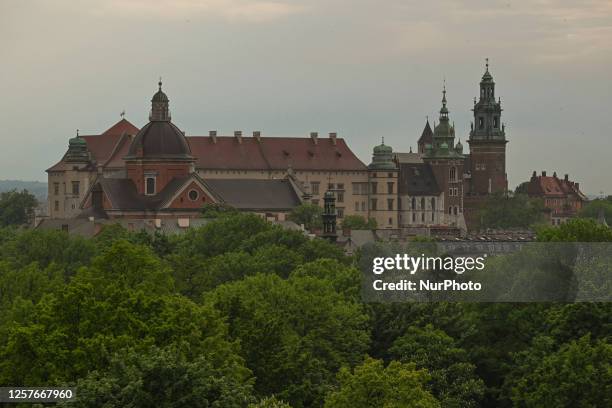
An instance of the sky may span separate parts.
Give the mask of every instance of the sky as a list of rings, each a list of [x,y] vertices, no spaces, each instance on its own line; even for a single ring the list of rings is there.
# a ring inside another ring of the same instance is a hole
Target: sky
[[[456,134],[464,143],[472,120],[471,110],[487,57],[502,103],[507,139],[507,169],[510,188],[529,179],[533,171],[570,175],[586,194],[612,193],[612,2],[607,0],[541,0],[519,1],[477,0],[434,1],[388,0],[90,0],[0,0],[0,147],[0,179],[46,180],[45,170],[60,159],[78,128],[81,134],[99,134],[115,123],[124,109],[128,120],[140,127],[147,123],[151,99],[160,76],[170,100],[173,122],[189,135],[207,135],[210,129],[223,134],[260,130],[264,136],[306,136],[312,131],[337,132],[366,164],[370,162],[372,148],[383,139],[398,152],[415,148],[426,119],[437,120],[444,78],[451,118],[456,123]]]

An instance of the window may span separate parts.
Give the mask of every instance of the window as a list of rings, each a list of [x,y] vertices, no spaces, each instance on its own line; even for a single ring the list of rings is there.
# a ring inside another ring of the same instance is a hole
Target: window
[[[450,168],[449,177],[451,181],[455,181],[456,179],[456,168],[454,167],[452,167]]]
[[[431,200],[431,209],[435,211],[436,205],[435,207],[436,202],[435,201],[435,197],[432,197]]]
[[[59,201],[55,201],[54,204],[54,211],[59,211]]]
[[[340,190],[344,190],[344,184],[342,183],[338,183],[337,185],[337,189]]]
[[[367,202],[363,201],[361,203],[361,209],[362,211],[366,211],[366,203]]]
[[[454,208],[454,215],[457,215],[458,213],[458,208],[456,205]]]
[[[343,203],[344,201],[344,193],[339,191],[336,194],[338,204],[339,203]]]
[[[388,205],[387,206],[388,210],[391,211],[393,210],[393,206],[394,200],[392,199],[388,199],[387,202]]]
[[[332,183],[328,183],[328,190],[334,190],[334,184]]]
[[[388,173],[388,178],[393,178],[394,174],[393,176],[393,173]]]
[[[371,204],[370,206],[371,210],[376,211],[377,209],[377,199],[371,199]]]
[[[495,115],[494,120],[494,128],[498,128],[498,119]]]
[[[371,188],[371,194],[377,194],[377,182],[373,182],[370,184]]]
[[[431,217],[432,224],[435,220],[435,213],[432,212]]]
[[[72,194],[75,195],[79,195],[79,181],[73,181],[72,184]]]
[[[359,202],[355,202],[355,211],[358,212],[359,210]]]
[[[312,195],[319,195],[319,187],[320,183],[318,182],[311,182],[311,187]]]
[[[393,194],[394,187],[394,183],[392,182],[388,182],[387,185],[387,190],[388,194]]]
[[[452,215],[452,207],[449,207],[448,210],[448,214],[451,215]]]
[[[449,196],[453,196],[453,188],[449,188]]]
[[[484,118],[480,117],[478,120],[480,130],[481,129],[485,128],[484,127]]]
[[[339,218],[343,218],[344,214],[344,209],[342,208],[337,208],[337,217]]]
[[[60,183],[56,182],[54,184],[54,195],[59,195],[59,184]]]
[[[412,210],[416,210],[416,198],[413,197],[411,201],[411,204]]]
[[[388,223],[389,225],[393,225],[393,220],[390,216],[388,219]]]
[[[198,200],[199,196],[199,194],[197,190],[190,190],[188,194],[189,199],[192,201],[194,201]]]
[[[425,210],[425,199],[423,196],[421,199],[421,209],[424,210]]]
[[[425,213],[423,213],[425,212],[421,213],[421,221],[424,222],[425,220]]]
[[[412,223],[415,223],[416,221],[416,215],[413,211],[412,216]]]
[[[156,178],[154,177],[146,177],[145,180],[145,194],[148,195],[153,195],[155,194],[156,184]]]

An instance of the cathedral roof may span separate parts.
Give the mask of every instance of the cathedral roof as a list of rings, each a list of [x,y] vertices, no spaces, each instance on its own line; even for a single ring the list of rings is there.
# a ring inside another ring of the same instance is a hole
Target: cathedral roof
[[[437,183],[430,165],[426,163],[400,163],[399,168],[399,178],[398,191],[400,195],[423,196],[435,196],[439,195],[441,191]]]
[[[428,120],[427,119],[426,124],[420,137],[418,141],[418,144],[423,144],[432,143],[433,139],[433,133]]]
[[[128,158],[159,159],[173,159],[188,160],[192,159],[190,146],[181,130],[169,121],[151,121],[140,130],[132,142],[128,152]]]

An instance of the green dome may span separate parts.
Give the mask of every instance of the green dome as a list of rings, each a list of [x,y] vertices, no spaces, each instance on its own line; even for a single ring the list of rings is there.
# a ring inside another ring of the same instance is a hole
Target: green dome
[[[380,154],[391,153],[393,152],[392,147],[388,146],[383,143],[383,144],[376,146],[375,146],[373,150],[374,154]]]
[[[393,159],[393,150],[391,146],[384,145],[384,139],[381,144],[373,148],[373,152],[372,163],[367,168],[374,169],[379,169],[384,170],[395,169],[397,168],[396,164]]]
[[[86,143],[84,139],[78,136],[70,139],[69,140],[69,146],[86,146]]]

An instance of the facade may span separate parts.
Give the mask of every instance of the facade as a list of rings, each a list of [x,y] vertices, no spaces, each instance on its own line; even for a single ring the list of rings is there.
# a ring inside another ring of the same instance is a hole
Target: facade
[[[379,229],[398,235],[431,233],[452,234],[477,226],[475,213],[490,194],[507,193],[507,181],[505,164],[506,144],[505,126],[501,122],[501,99],[495,100],[495,85],[488,64],[480,82],[480,97],[473,102],[474,119],[468,139],[469,153],[465,154],[449,116],[446,91],[444,86],[438,122],[431,127],[428,119],[418,141],[416,152],[395,152],[383,142],[373,149],[372,162],[367,166],[356,157],[345,141],[334,132],[323,138],[315,131],[305,138],[263,137],[258,130],[248,136],[239,131],[230,136],[222,136],[211,130],[207,136],[187,136],[171,120],[168,97],[160,87],[152,98],[149,122],[139,129],[124,118],[101,135],[80,136],[70,139],[67,152],[57,164],[48,169],[50,218],[70,218],[78,216],[104,216],[118,218],[195,217],[204,203],[223,203],[278,219],[305,200],[324,208],[325,193],[334,192],[336,217],[340,223],[345,215],[358,215],[376,220]]]
[[[566,173],[563,179],[558,178],[556,172],[551,176],[548,176],[545,170],[538,176],[534,170],[531,178],[526,186],[528,196],[542,199],[545,207],[549,210],[549,219],[552,225],[559,225],[576,216],[587,200],[586,196],[580,191],[578,183],[569,180],[569,176]]]
[[[347,214],[368,215],[367,196],[362,194],[361,185],[367,185],[368,179],[367,167],[355,156],[343,139],[331,132],[327,138],[320,138],[315,131],[305,138],[262,137],[260,132],[254,132],[250,138],[237,131],[231,136],[218,136],[216,131],[211,131],[208,136],[186,136],[171,120],[168,97],[161,89],[161,81],[158,92],[153,96],[149,123],[140,129],[123,119],[101,135],[78,136],[70,140],[68,150],[60,162],[48,169],[49,187],[49,218],[72,218],[82,214],[84,209],[103,208],[106,214],[115,217],[146,217],[159,216],[162,209],[169,206],[180,216],[194,215],[204,202],[216,202],[232,196],[233,202],[223,201],[236,207],[263,213],[273,211],[286,213],[301,202],[304,195],[315,204],[322,206],[324,193],[329,189],[335,192],[337,217],[341,219]],[[232,187],[262,197],[270,197],[269,203],[230,192]],[[285,198],[279,210],[270,194],[279,194]],[[297,202],[287,197],[292,195],[299,198]],[[128,197],[129,206],[121,197]]]

